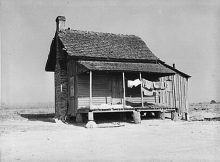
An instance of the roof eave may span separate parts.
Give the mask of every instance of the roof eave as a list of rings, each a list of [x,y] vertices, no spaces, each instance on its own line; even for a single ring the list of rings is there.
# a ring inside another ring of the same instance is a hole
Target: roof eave
[[[48,57],[45,68],[45,71],[52,72],[56,71],[55,70],[56,58],[55,46],[54,48],[55,44],[55,37],[54,37],[51,43],[50,49]]]
[[[157,63],[158,60],[152,59],[124,59],[112,58],[98,57],[100,58],[96,57],[80,56],[74,56],[69,53],[69,51],[67,51],[68,55],[68,60],[73,60],[71,59],[78,60],[93,61],[104,61],[119,62],[126,62],[141,63]]]
[[[90,71],[96,71],[115,72],[124,72],[139,73],[139,72],[148,74],[152,74],[156,75],[165,76],[174,75],[175,73],[176,72],[159,64],[155,64],[149,63],[148,66],[150,67],[142,66],[147,64],[143,63],[119,62],[112,62],[106,61],[108,62],[102,61],[90,61],[81,60],[77,61],[77,62],[79,66],[83,67],[83,72]],[[128,66],[131,68],[126,68]]]
[[[163,61],[162,60],[158,60],[159,63],[160,61],[160,63],[168,68],[172,69],[174,71],[182,76],[186,77],[187,79],[191,77],[191,76],[185,73],[184,73],[177,69],[167,64]]]

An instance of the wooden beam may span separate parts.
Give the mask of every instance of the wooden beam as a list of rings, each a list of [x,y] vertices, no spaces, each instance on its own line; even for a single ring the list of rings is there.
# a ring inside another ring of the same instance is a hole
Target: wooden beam
[[[74,78],[74,115],[78,114],[77,113],[78,105],[78,85],[77,87],[78,83],[78,74],[77,76],[78,67],[76,63],[77,62],[74,62],[73,67],[75,67],[74,70],[73,74]]]
[[[188,78],[186,78],[186,95],[185,93],[186,97],[185,95],[186,99],[186,112],[189,113],[188,110],[189,112],[189,108],[188,95]]]
[[[165,106],[168,107],[168,95],[167,88],[166,86],[165,93]],[[164,79],[167,85],[167,80],[166,82],[167,78],[166,76],[165,79]]]
[[[144,106],[143,99],[143,95],[142,86],[143,88],[142,77],[141,73],[140,71],[140,75],[141,87],[141,99],[142,109]]]
[[[123,79],[123,107],[124,109],[126,104],[125,99],[125,76],[123,71],[122,75]]]
[[[74,79],[74,114],[78,113],[77,112],[78,106],[78,85],[77,87],[78,83],[78,77],[77,73],[74,77],[75,81]]]
[[[133,119],[135,124],[140,124],[141,122],[141,116],[140,111],[133,111]]]
[[[172,87],[173,85],[172,91],[173,95],[172,93],[173,101],[173,107],[177,108],[176,107],[176,102],[175,89],[176,89],[175,84],[175,75],[173,75],[172,80]]]
[[[90,71],[90,101],[89,106],[90,104],[90,110],[92,107],[92,71]]]
[[[88,120],[90,121],[94,121],[94,113],[92,112],[88,112]]]
[[[178,91],[177,96],[178,94],[178,100],[179,98],[178,103],[178,109],[182,108],[181,107],[181,103],[180,92],[180,76],[178,74],[177,79]]]
[[[165,106],[165,90],[163,90],[161,91],[162,95],[162,99],[161,102],[162,100],[162,105]],[[164,84],[164,77],[162,77],[161,80],[163,84]],[[164,86],[165,86],[166,85],[164,85]]]
[[[182,76],[180,76],[180,111],[177,112],[182,114],[180,115],[182,115],[183,111],[183,96],[182,87],[183,89],[182,84]]]

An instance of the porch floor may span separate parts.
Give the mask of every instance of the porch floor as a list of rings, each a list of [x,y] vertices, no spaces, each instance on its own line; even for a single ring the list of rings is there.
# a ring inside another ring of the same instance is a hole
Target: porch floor
[[[144,111],[153,112],[157,111],[162,112],[172,112],[176,110],[176,108],[167,107],[156,105],[158,106],[150,107],[133,107],[125,108],[127,107],[123,108],[113,108],[115,107],[109,108],[104,108],[102,109],[101,107],[97,109],[92,108],[91,110],[90,107],[82,108],[78,109],[77,112],[78,113],[86,113],[91,112],[98,113],[117,112],[129,112],[138,111],[142,112]]]

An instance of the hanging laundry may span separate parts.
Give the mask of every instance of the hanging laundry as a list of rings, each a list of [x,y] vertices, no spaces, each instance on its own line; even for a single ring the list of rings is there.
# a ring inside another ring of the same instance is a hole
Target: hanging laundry
[[[153,96],[153,91],[149,91],[148,89],[142,88],[142,91],[145,96]]]
[[[154,90],[151,92],[153,92],[153,96],[157,96],[158,95],[158,91]]]
[[[128,80],[128,87],[131,88],[134,86],[136,87],[142,83],[139,79],[137,79],[133,81],[132,80]]]
[[[128,82],[127,86],[130,88],[131,88],[135,85],[133,85],[133,81],[132,80],[128,80]]]
[[[143,87],[144,87],[150,90],[153,89],[153,83],[152,82],[145,79],[143,79]]]
[[[141,84],[143,83],[138,79],[137,79],[133,81],[135,87],[136,87]]]
[[[154,89],[158,89],[156,90],[161,89],[161,82],[153,82]]]
[[[164,82],[161,82],[161,90],[165,90],[166,86],[166,82],[162,81]]]

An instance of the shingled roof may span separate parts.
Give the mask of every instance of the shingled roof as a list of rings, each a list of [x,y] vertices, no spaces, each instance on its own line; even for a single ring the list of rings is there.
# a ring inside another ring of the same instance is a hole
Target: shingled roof
[[[86,69],[99,71],[103,70],[110,71],[139,71],[152,73],[156,73],[171,74],[178,73],[184,77],[189,78],[190,76],[168,65],[153,54],[142,39],[140,37],[133,35],[129,35],[106,33],[99,32],[83,31],[77,30],[65,29],[65,22],[66,18],[63,16],[58,16],[56,19],[56,25],[57,27],[55,36],[51,43],[50,50],[46,65],[45,70],[54,72],[55,70],[57,49],[57,42],[63,51],[62,53],[66,54],[67,58],[76,60],[82,66]]]
[[[111,33],[92,32],[76,30],[64,29],[66,30],[58,31],[57,37],[59,41],[63,46],[69,56],[78,59],[90,59],[122,61],[143,62],[156,62],[158,59],[150,50],[142,39],[134,35],[113,34]],[[53,41],[51,45],[50,51],[46,67],[46,71],[54,71],[55,65],[54,61],[55,57],[54,51],[56,47],[54,41]]]
[[[113,59],[121,59],[142,60],[156,60],[158,59],[150,50],[142,39],[134,35],[127,35],[107,33],[95,32],[91,32],[75,30],[68,30],[68,29],[61,32],[59,32],[58,36],[66,49],[68,54],[71,56],[82,57],[88,57]]]
[[[156,74],[165,75],[172,75],[176,73],[172,70],[168,68],[167,68],[160,64],[150,63],[140,63],[122,62],[117,62],[99,61],[83,61],[79,60],[81,61],[77,61],[83,68],[82,72],[89,71],[89,70],[96,71],[101,71],[120,72],[140,72]]]

